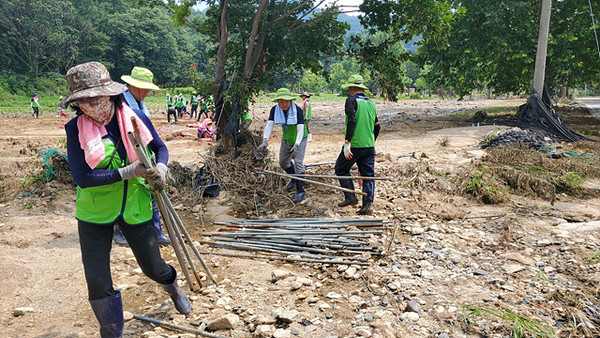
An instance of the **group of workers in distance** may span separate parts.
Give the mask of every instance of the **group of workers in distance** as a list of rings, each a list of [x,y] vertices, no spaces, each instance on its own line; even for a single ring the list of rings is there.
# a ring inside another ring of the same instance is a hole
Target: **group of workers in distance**
[[[151,194],[165,189],[168,167],[169,152],[153,125],[144,100],[152,90],[160,89],[153,83],[153,73],[146,68],[134,67],[130,74],[120,77],[124,84],[113,81],[105,66],[97,62],[87,62],[68,69],[66,76],[69,93],[60,102],[61,107],[71,107],[77,115],[65,124],[68,160],[77,188],[75,216],[77,220],[80,246],[90,305],[100,325],[100,337],[122,337],[124,327],[123,308],[120,291],[114,289],[110,266],[110,253],[113,239],[120,244],[129,246],[144,274],[162,286],[172,300],[176,310],[185,316],[191,312],[191,304],[186,294],[178,285],[177,271],[162,258],[159,248],[159,244],[169,244],[171,240],[163,234],[159,214]],[[365,88],[361,75],[353,75],[344,86],[350,95],[345,104],[346,122],[345,141],[335,165],[335,173],[339,176],[349,176],[351,167],[356,163],[362,177],[374,176],[375,143],[379,130],[375,106],[363,92]],[[284,171],[291,174],[303,174],[305,170],[303,163],[306,146],[311,136],[307,123],[312,119],[310,95],[303,92],[301,107],[292,101],[296,98],[287,88],[279,88],[263,134],[263,140],[258,149],[266,149],[274,124],[281,125],[283,134],[279,154],[279,164]],[[149,169],[140,163],[131,140],[127,135],[135,130],[134,120],[138,127],[142,145],[156,164]],[[373,180],[366,180],[363,184],[364,197],[358,214],[372,214],[374,187]],[[304,182],[294,179],[287,187],[296,190],[294,202],[301,202],[305,196]],[[353,192],[344,192],[344,199],[338,206],[356,205],[358,201]],[[351,179],[340,179],[340,185],[350,191],[354,189]],[[208,109],[195,110],[192,104],[193,113],[207,118]]]
[[[192,91],[190,101],[191,110],[188,114],[187,110],[188,102],[181,92],[173,98],[169,93],[166,94],[167,108],[167,117],[168,123],[171,123],[171,114],[174,118],[174,123],[178,123],[178,117],[181,118],[185,115],[188,115],[192,118],[197,118],[197,121],[200,121],[201,117],[206,117],[208,113],[208,107],[214,103],[211,95],[207,100],[199,96],[196,91]],[[200,106],[200,111],[197,110]]]

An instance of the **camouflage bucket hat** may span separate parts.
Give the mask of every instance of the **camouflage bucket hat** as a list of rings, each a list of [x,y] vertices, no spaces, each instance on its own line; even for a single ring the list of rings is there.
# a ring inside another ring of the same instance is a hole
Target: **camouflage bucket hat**
[[[60,102],[60,106],[64,107],[73,101],[82,98],[104,96],[112,96],[120,94],[128,89],[125,85],[112,81],[109,73],[105,66],[98,62],[89,62],[75,66],[67,71],[66,78],[70,93]]]

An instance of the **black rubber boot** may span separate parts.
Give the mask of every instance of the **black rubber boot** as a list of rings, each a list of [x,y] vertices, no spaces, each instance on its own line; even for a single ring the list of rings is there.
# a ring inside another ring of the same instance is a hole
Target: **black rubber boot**
[[[359,203],[354,193],[346,192],[344,192],[344,201],[338,203],[338,207],[343,207],[351,205],[355,205]],[[354,190],[354,186],[351,180],[349,180],[343,179],[345,180],[340,179],[339,181],[342,188],[345,188],[350,190]]]
[[[373,211],[372,202],[368,201],[367,202],[363,202],[363,204],[362,206],[357,212],[358,215],[373,215]]]
[[[182,314],[186,315],[191,312],[191,305],[189,300],[182,289],[177,284],[176,272],[174,271],[175,277],[174,281],[170,284],[162,284],[164,289],[170,296],[172,300],[177,311]]]
[[[124,325],[123,310],[122,306],[121,295],[117,290],[115,295],[99,299],[89,301],[96,317],[100,325],[100,334],[102,338],[118,338],[122,337]]]
[[[302,201],[305,196],[305,190],[304,185],[305,187],[305,182],[297,180],[296,181],[296,194],[293,200],[294,203],[298,203]]]
[[[297,180],[292,179],[285,188],[286,190],[290,191],[294,189],[294,187],[296,187]],[[293,165],[288,168],[283,170],[286,172],[286,173],[291,175],[295,174],[295,170]]]
[[[345,192],[344,193],[345,198],[342,202],[338,203],[338,207],[345,207],[350,205],[354,205],[358,204],[358,201],[355,195],[356,194]]]

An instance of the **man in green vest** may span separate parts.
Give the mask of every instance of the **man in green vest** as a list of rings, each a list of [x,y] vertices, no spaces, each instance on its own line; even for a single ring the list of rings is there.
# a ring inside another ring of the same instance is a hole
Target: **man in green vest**
[[[374,145],[380,130],[374,103],[364,94],[364,90],[369,88],[363,84],[365,79],[360,75],[356,74],[349,77],[346,83],[341,86],[350,94],[345,103],[346,124],[345,133],[345,141],[335,165],[335,175],[340,176],[350,176],[351,167],[356,163],[361,176],[368,177],[374,177],[375,151]],[[363,190],[366,194],[363,198],[361,208],[356,212],[360,215],[373,215],[374,187],[374,180],[363,180]],[[356,205],[358,201],[354,193],[344,192],[345,199],[337,205],[343,207],[350,205]],[[349,179],[339,179],[340,186],[354,191],[353,181]]]
[[[191,105],[191,118],[193,118],[197,115],[198,101],[197,92],[193,91],[191,94],[191,101],[190,99]]]

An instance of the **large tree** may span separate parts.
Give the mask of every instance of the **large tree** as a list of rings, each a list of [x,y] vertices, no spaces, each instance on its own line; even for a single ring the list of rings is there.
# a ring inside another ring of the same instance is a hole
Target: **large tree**
[[[472,89],[488,89],[497,94],[527,91],[531,88],[536,53],[541,0],[485,0],[445,1],[427,0],[423,1],[401,0],[366,0],[360,9],[364,12],[363,23],[372,29],[389,30],[396,36],[405,40],[416,35],[422,35],[419,57],[420,63],[431,66],[427,79],[436,85],[455,88],[460,95],[468,95]],[[587,1],[559,1],[554,4],[551,17],[546,76],[546,82],[551,89],[567,85],[572,87],[586,83],[597,83],[600,66]],[[599,5],[593,9],[599,11]]]
[[[188,22],[214,38],[217,44],[214,52],[216,59],[214,94],[217,103],[223,94],[218,90],[227,79],[231,84],[226,100],[234,103],[229,110],[225,110],[220,125],[223,131],[229,114],[233,111],[243,110],[247,98],[258,92],[267,85],[273,85],[277,75],[288,75],[298,70],[309,69],[316,74],[320,74],[324,71],[320,61],[320,56],[339,53],[343,47],[343,36],[349,26],[336,20],[339,10],[334,6],[319,8],[325,1],[303,0],[256,0],[248,1],[221,0],[207,2],[209,7],[206,13],[207,19],[203,22]],[[179,4],[169,0],[169,6],[175,10],[174,18],[180,22],[186,22],[186,9],[198,2],[190,1]]]
[[[35,78],[41,73],[47,71],[57,71],[63,55],[61,52],[69,38],[67,28],[64,21],[68,19],[68,15],[74,10],[69,2],[57,0],[38,1],[24,0],[3,0],[0,4],[0,41],[3,57],[6,62],[2,67],[9,70]]]

